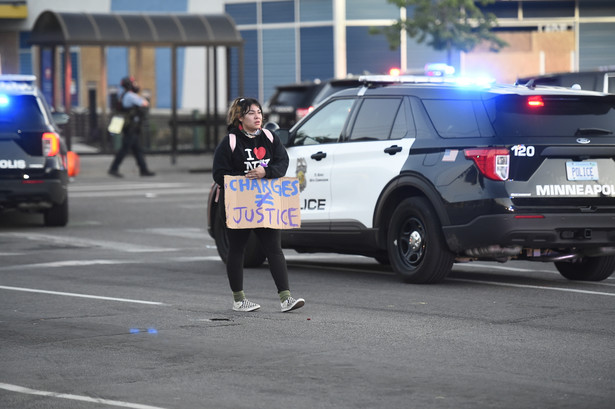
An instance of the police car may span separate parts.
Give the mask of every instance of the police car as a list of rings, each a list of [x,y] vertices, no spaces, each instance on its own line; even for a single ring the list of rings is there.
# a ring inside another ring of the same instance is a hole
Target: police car
[[[369,256],[389,265],[408,283],[435,283],[444,280],[455,262],[523,260],[553,262],[560,273],[568,279],[595,281],[607,279],[615,268],[615,95],[561,88],[465,83],[455,78],[382,77],[363,77],[364,86],[334,94],[289,131],[275,131],[285,142],[291,160],[287,175],[298,177],[301,188],[301,228],[283,231],[282,246],[300,252],[331,252]],[[263,261],[255,245],[246,255],[245,265],[257,265]],[[210,205],[210,230],[224,256],[223,238],[213,232],[215,202]]]
[[[21,211],[42,213],[45,226],[63,226],[67,224],[69,211],[67,189],[69,178],[69,154],[60,133],[58,122],[67,122],[68,116],[61,114],[52,114],[43,96],[35,85],[36,78],[32,76],[14,75],[0,75],[0,211],[20,210]],[[71,154],[71,161],[77,158]]]

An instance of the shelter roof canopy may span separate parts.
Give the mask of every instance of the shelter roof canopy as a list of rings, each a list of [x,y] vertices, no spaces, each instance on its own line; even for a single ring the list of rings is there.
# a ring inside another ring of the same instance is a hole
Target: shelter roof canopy
[[[119,14],[71,13],[44,11],[37,19],[32,30],[29,42],[35,45],[64,45],[132,46],[137,45],[162,46],[220,46],[233,47],[242,45],[243,41],[232,19],[226,14],[209,15],[189,14],[163,14],[159,13],[143,14]]]

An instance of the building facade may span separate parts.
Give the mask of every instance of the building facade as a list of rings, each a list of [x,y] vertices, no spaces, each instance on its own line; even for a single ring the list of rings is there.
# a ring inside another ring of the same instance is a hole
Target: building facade
[[[426,64],[446,61],[446,54],[402,35],[400,49],[391,50],[384,36],[369,34],[370,27],[385,27],[412,10],[400,9],[384,0],[94,0],[40,0],[12,1],[0,0],[0,68],[3,73],[38,73],[41,65],[28,42],[28,35],[38,15],[47,8],[55,11],[96,13],[119,12],[229,14],[234,20],[244,40],[244,93],[264,101],[272,95],[276,85],[366,73],[385,73],[393,67],[406,71],[420,71]],[[517,77],[553,72],[588,70],[615,65],[615,0],[593,0],[547,1],[523,0],[518,1],[498,1],[484,9],[498,16],[499,26],[496,32],[510,45],[496,54],[481,46],[468,53],[453,52],[452,63],[460,74],[486,74],[501,82],[513,82]],[[206,88],[204,51],[185,48],[178,51],[180,107],[186,110],[203,110]],[[146,68],[142,74],[141,84],[150,94],[155,107],[166,110],[170,105],[169,63],[170,49],[162,47],[143,50]],[[98,79],[98,52],[81,46],[70,50],[73,66],[72,103],[75,108],[87,106],[88,90]],[[117,87],[121,78],[130,73],[134,66],[134,50],[123,47],[108,47],[108,88]],[[218,82],[236,84],[239,73],[231,70],[231,77],[221,76]],[[218,95],[222,107],[236,95]],[[105,96],[99,96],[99,104],[107,103]],[[238,88],[231,86],[231,94],[236,93]],[[220,55],[221,64],[227,55]],[[64,58],[56,58],[60,65]]]

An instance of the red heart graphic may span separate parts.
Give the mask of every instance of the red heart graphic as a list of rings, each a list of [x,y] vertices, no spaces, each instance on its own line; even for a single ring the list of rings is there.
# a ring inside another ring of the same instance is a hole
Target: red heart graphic
[[[260,160],[264,157],[266,153],[266,149],[263,147],[257,147],[259,148],[254,148],[253,151],[257,159]]]

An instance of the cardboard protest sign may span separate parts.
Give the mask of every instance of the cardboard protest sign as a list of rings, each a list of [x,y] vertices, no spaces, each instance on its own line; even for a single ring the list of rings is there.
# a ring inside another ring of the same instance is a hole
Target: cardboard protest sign
[[[224,180],[226,220],[227,227],[234,229],[251,228],[259,228],[291,229],[300,227],[300,195],[299,182],[297,178],[287,177],[272,179],[249,179],[243,176],[233,176],[225,175]]]

